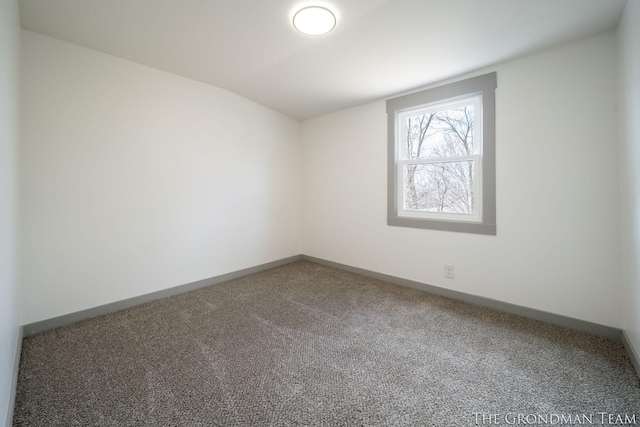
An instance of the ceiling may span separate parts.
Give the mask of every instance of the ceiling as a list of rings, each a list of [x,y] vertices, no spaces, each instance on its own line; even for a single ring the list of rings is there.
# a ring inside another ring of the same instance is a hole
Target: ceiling
[[[626,0],[261,0],[19,0],[22,27],[26,29],[229,90],[294,118],[302,120],[393,95],[555,45],[613,29],[619,22]],[[335,13],[339,21],[334,31],[324,36],[305,36],[294,29],[290,21],[296,9],[312,4],[329,6]]]

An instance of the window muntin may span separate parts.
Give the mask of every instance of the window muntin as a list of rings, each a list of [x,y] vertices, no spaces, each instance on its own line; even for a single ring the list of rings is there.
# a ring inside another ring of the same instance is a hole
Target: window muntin
[[[495,100],[496,72],[389,100],[387,104],[389,123],[389,204],[388,224],[392,225],[487,234],[496,234],[495,215]]]

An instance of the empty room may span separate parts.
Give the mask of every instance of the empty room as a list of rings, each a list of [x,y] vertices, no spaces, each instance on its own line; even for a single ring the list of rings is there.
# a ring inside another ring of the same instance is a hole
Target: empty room
[[[0,426],[407,426],[544,425],[640,425],[640,0],[0,0]]]

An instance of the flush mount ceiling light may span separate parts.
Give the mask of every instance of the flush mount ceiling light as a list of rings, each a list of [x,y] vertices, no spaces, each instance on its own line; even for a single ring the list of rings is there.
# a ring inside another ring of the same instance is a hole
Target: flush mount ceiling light
[[[331,31],[336,26],[336,17],[329,9],[319,6],[310,6],[301,9],[293,16],[293,24],[296,29],[302,33],[308,35],[322,35]]]

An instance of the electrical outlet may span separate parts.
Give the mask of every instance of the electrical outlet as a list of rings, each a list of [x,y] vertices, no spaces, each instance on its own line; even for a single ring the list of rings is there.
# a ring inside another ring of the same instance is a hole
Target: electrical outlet
[[[454,266],[451,264],[445,264],[444,267],[444,277],[447,278],[453,279],[454,277]]]

